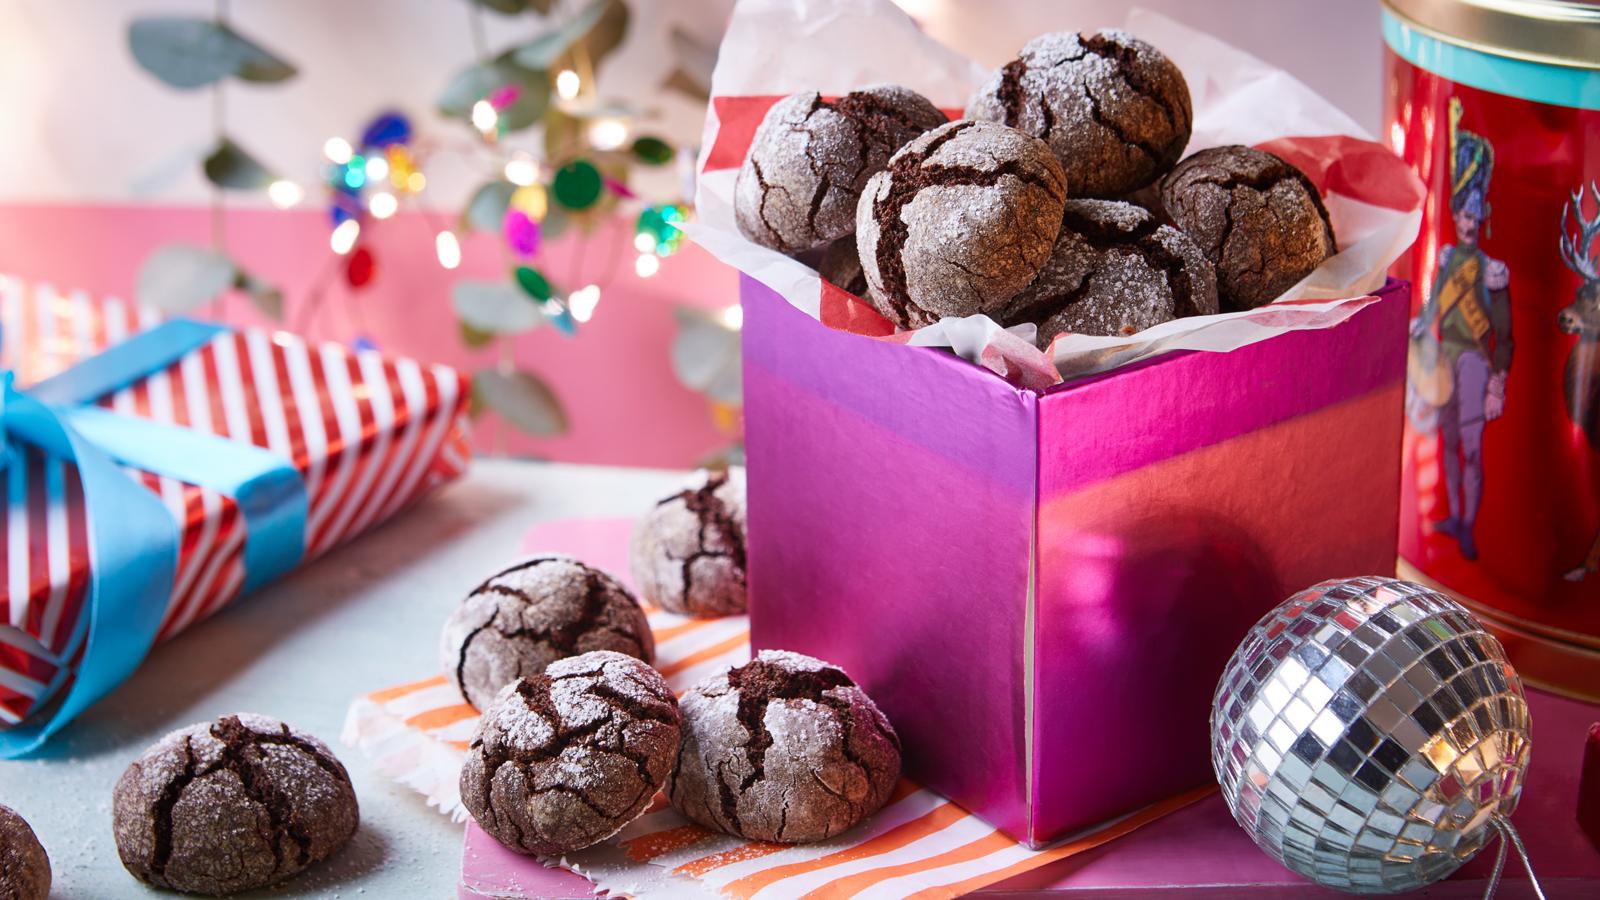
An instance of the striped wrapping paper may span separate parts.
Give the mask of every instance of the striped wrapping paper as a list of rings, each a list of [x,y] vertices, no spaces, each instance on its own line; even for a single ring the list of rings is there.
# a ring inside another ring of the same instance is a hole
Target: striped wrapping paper
[[[288,335],[242,330],[221,335],[174,365],[99,401],[115,412],[181,425],[263,447],[290,459],[304,475],[309,503],[305,559],[312,558],[384,520],[430,488],[463,472],[468,458],[461,421],[465,406],[464,382],[449,368],[355,352],[334,344],[314,346]],[[4,470],[6,497],[0,522],[0,728],[20,722],[70,680],[74,662],[83,651],[90,556],[81,485],[75,468],[28,446]],[[25,387],[161,321],[156,313],[116,299],[100,300],[0,275],[0,316],[5,364]],[[225,495],[175,479],[128,468],[129,474],[159,496],[181,527],[177,577],[157,638],[162,641],[214,613],[239,595],[244,582],[244,529],[237,505]]]
[[[612,894],[748,898],[954,897],[1098,846],[1213,793],[1211,787],[1175,797],[1039,850],[1028,849],[934,792],[903,778],[887,806],[859,827],[830,841],[794,846],[745,841],[688,823],[658,797],[649,811],[608,842],[563,858],[559,865],[584,875]],[[479,716],[444,675],[365,694],[352,702],[342,740],[366,754],[382,772],[420,791],[430,803],[459,820],[465,820],[457,783],[463,756]],[[657,642],[657,667],[678,695],[712,672],[750,659],[747,618],[695,620],[647,607]],[[469,822],[461,896],[536,897],[550,877],[538,861],[505,851]],[[630,523],[622,519],[547,523],[528,535],[526,550],[571,553],[626,580],[626,543]]]

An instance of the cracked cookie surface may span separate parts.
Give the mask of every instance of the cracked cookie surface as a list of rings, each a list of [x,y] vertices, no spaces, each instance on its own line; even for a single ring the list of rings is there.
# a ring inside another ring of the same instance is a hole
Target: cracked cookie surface
[[[874,307],[900,329],[920,328],[944,317],[995,312],[1033,280],[1048,258],[1059,229],[1068,185],[1059,162],[1042,142],[1017,130],[991,122],[960,120],[933,130],[904,146],[868,184],[857,208],[857,250]]]
[[[896,150],[920,134],[947,122],[946,116],[921,95],[897,85],[881,85],[854,91],[830,103],[815,92],[794,93],[775,104],[762,120],[735,183],[734,207],[736,223],[746,238],[781,252],[794,253],[818,247],[852,232],[857,199],[868,179],[884,167]]]
[[[17,813],[4,805],[0,805],[0,900],[46,900],[50,892],[52,874],[48,857],[30,825]]]
[[[650,662],[654,660],[654,641],[645,614],[632,594],[613,576],[566,556],[547,555],[530,558],[498,572],[473,590],[447,621],[441,635],[440,663],[469,703],[483,711],[503,687],[519,677],[535,675],[556,660],[596,650],[616,651]]]
[[[598,651],[558,661],[539,674],[507,684],[484,715],[472,739],[460,777],[461,802],[485,831],[511,850],[530,855],[553,856],[587,847],[607,838],[641,814],[668,777],[679,745],[680,723],[678,704],[662,676],[641,660],[614,652]]]
[[[1036,279],[995,318],[1004,327],[1031,321],[1039,326],[1037,345],[1047,349],[1056,336],[1067,332],[1092,335],[1131,335],[1175,318],[1217,313],[1218,305],[1214,268],[1192,239],[1173,227],[1160,224],[1148,210],[1125,201],[1069,200],[1065,205],[1062,228],[1049,261]]]
[[[1044,140],[1062,162],[1074,197],[1106,198],[1129,193],[1153,181],[1180,159],[1192,129],[1192,104],[1187,84],[1178,68],[1156,48],[1120,30],[1109,29],[1083,34],[1064,32],[1041,35],[1026,44],[1017,58],[998,69],[968,103],[966,117],[1004,123]]]
[[[630,568],[636,585],[647,600],[671,612],[706,617],[733,615],[746,611],[747,590],[746,533],[746,484],[744,467],[734,466],[724,472],[698,471],[688,486],[658,502],[636,525],[630,547]]]
[[[323,742],[276,719],[239,713],[171,732],[137,758],[122,775],[113,792],[113,829],[119,856],[131,875],[156,887],[199,894],[226,895],[276,883],[335,853],[356,832],[360,816],[348,773]]]
[[[667,793],[675,809],[694,822],[751,840],[797,843],[821,840],[844,832],[883,806],[898,780],[901,764],[900,742],[885,716],[843,670],[799,653],[763,650],[751,663],[711,676],[685,694],[682,700],[684,735]]]
[[[1301,171],[1275,155],[1244,146],[1234,145],[1206,149],[1186,158],[1160,182],[1161,201],[1172,221],[1197,242],[1215,267],[1222,310],[1233,311],[1250,309],[1273,301],[1338,250],[1328,214],[1316,187]]]

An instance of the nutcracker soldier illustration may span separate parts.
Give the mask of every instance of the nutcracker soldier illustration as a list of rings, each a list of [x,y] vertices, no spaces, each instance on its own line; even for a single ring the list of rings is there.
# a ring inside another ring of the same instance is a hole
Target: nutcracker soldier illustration
[[[1504,413],[1507,379],[1513,352],[1508,269],[1504,263],[1485,254],[1479,242],[1491,211],[1487,197],[1494,159],[1493,146],[1481,136],[1459,128],[1463,110],[1458,98],[1449,101],[1450,210],[1457,241],[1439,248],[1436,273],[1429,295],[1411,328],[1410,388],[1414,421],[1418,405],[1426,410],[1425,420],[1440,432],[1449,516],[1435,524],[1435,530],[1456,538],[1463,558],[1474,561],[1478,554],[1473,530],[1483,492],[1483,435],[1486,424]]]

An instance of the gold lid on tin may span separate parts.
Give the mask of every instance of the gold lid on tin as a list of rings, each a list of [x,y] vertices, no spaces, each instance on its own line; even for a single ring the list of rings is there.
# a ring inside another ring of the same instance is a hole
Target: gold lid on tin
[[[1600,3],[1583,0],[1383,0],[1386,7],[1408,25],[1438,40],[1491,54],[1547,64],[1600,70]]]

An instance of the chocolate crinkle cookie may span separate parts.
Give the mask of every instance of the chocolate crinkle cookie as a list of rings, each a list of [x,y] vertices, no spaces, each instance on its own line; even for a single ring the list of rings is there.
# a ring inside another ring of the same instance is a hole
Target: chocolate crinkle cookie
[[[1025,45],[1018,58],[1000,68],[968,103],[966,117],[1003,123],[1043,139],[1060,159],[1075,197],[1112,197],[1131,192],[1155,180],[1181,157],[1192,130],[1192,105],[1187,83],[1175,64],[1156,48],[1124,32],[1110,29],[1087,34],[1064,32],[1041,35]]]
[[[1042,142],[1014,129],[991,122],[960,120],[931,131],[902,148],[868,184],[857,210],[858,253],[873,305],[900,329],[920,328],[946,317],[995,312],[1033,280],[1047,260],[1059,231],[1068,185],[1059,162]]]
[[[757,131],[735,184],[734,210],[737,227],[750,240],[787,254],[824,245],[853,231],[856,202],[867,180],[886,165],[891,155],[914,137],[947,121],[947,117],[922,96],[898,85],[882,85],[854,91],[830,103],[815,92],[796,93],[779,101],[768,111]]]
[[[46,900],[50,892],[52,874],[48,856],[28,823],[10,808],[0,804],[0,900]]]
[[[857,297],[865,299],[868,295],[868,285],[860,262],[855,236],[851,234],[828,245],[823,252],[817,265],[818,273],[825,281]]]
[[[638,816],[665,782],[674,760],[680,737],[679,708],[662,675],[636,658],[601,650],[554,662],[542,673],[507,684],[484,715],[472,739],[459,781],[463,805],[485,831],[512,850],[530,855],[553,856],[587,847],[607,838]]]
[[[277,883],[334,854],[356,833],[359,819],[357,801],[346,770],[323,742],[274,718],[239,713],[171,732],[137,758],[122,775],[113,792],[113,829],[119,856],[130,874],[154,887],[200,894],[225,895]]]
[[[636,525],[630,551],[632,576],[644,598],[671,612],[706,617],[725,616],[745,612],[747,603],[746,539],[746,470],[736,465],[723,472],[698,471],[690,485],[659,501]]]
[[[1271,302],[1311,272],[1337,250],[1329,215],[1315,186],[1303,172],[1273,154],[1235,144],[1203,150],[1188,157],[1161,181],[1161,202],[1173,222],[1195,240],[1215,266],[1222,310],[1234,311],[1249,309]]]
[[[469,703],[483,711],[503,687],[519,677],[535,675],[556,660],[596,650],[616,651],[651,663],[654,659],[654,640],[644,612],[630,591],[611,575],[566,556],[552,555],[531,558],[497,573],[475,588],[448,619],[441,636],[441,664]]]
[[[870,698],[841,669],[797,653],[763,650],[753,661],[706,679],[682,697],[684,734],[676,768],[666,790],[675,809],[694,822],[751,840],[797,843],[823,840],[851,828],[885,804],[898,778],[901,764],[900,743],[892,727]]]
[[[1062,230],[1051,257],[1039,277],[996,318],[1004,326],[1028,322],[1039,325],[1038,346],[1047,349],[1056,336],[1067,332],[1091,335],[1131,335],[1175,318],[1218,312],[1215,276],[1211,265],[1194,241],[1174,227],[1160,224],[1150,212],[1131,203],[1095,200],[1069,200],[1065,205]]]

